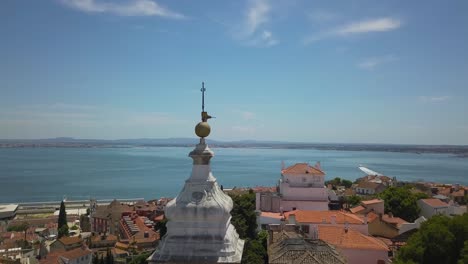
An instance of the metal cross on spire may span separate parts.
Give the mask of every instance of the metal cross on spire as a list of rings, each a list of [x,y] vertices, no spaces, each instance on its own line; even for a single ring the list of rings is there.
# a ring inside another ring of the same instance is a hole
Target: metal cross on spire
[[[204,96],[206,89],[204,86],[204,82],[202,82],[202,86],[201,90],[202,94],[202,112],[205,112],[204,107]]]

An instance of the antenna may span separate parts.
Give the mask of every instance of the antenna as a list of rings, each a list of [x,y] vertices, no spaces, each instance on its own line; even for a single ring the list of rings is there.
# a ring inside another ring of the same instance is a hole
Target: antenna
[[[202,82],[202,86],[201,90],[202,94],[202,112],[205,112],[204,107],[204,97],[206,89],[204,86],[204,82]]]

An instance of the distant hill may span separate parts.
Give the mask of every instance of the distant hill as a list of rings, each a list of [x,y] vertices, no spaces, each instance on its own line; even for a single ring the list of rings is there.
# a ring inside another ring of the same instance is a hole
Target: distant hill
[[[327,150],[350,151],[367,151],[390,152],[429,153],[451,153],[464,158],[468,157],[468,146],[444,145],[409,145],[387,144],[357,144],[335,143],[317,143],[295,142],[269,141],[248,140],[232,141],[223,141],[207,139],[207,143],[215,147],[246,148],[268,148],[291,149],[308,149]],[[95,139],[77,139],[69,137],[57,137],[59,138],[37,139],[0,139],[0,148],[6,148],[29,147],[121,147],[144,146],[172,146],[176,147],[185,146],[193,146],[199,142],[199,138],[168,138],[164,139],[150,138],[128,139],[107,140]]]

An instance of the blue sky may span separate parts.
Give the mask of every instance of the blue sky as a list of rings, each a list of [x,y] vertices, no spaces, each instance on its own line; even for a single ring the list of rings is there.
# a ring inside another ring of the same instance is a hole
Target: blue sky
[[[193,128],[199,118],[201,81],[207,82],[206,109],[217,118],[210,121],[212,128],[211,138],[222,140],[255,139],[312,142],[448,144],[468,144],[468,1],[342,1],[270,0],[209,1],[167,0],[45,0],[41,1],[3,0],[0,4],[0,138],[43,138],[64,136],[101,139],[138,138],[194,137]]]

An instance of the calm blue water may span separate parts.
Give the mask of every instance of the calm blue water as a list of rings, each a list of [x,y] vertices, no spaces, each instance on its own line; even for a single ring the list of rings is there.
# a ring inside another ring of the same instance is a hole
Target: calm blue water
[[[60,200],[64,195],[71,199],[87,199],[94,197],[99,199],[122,198],[141,198],[149,199],[176,195],[182,187],[185,179],[189,177],[191,170],[191,159],[187,156],[191,148],[150,147],[148,148],[34,148],[0,149],[0,203],[28,201],[41,201]],[[320,160],[328,179],[340,177],[352,180],[363,175],[356,167],[361,164],[389,176],[395,176],[400,180],[412,181],[420,179],[448,183],[458,183],[468,185],[468,159],[458,158],[450,155],[436,154],[422,154],[352,151],[299,150],[285,149],[255,149],[213,148],[215,156],[212,160],[212,170],[219,183],[227,187],[239,186],[274,185],[280,176],[280,169],[282,159],[288,165],[298,162],[309,162],[313,164]]]

